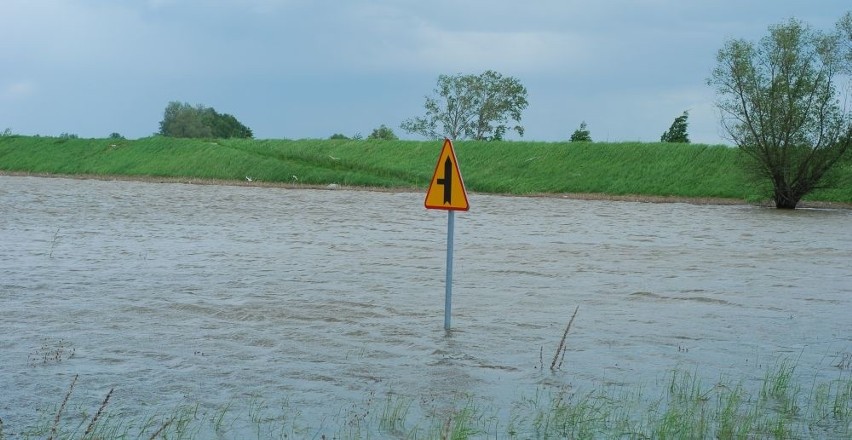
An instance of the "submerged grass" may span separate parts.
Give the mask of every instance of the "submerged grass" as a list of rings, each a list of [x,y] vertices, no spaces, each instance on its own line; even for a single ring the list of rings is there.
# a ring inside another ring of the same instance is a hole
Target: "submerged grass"
[[[324,419],[320,426],[310,426],[302,420],[301,413],[287,402],[275,406],[259,398],[229,403],[217,409],[201,410],[198,405],[183,406],[165,414],[136,418],[105,410],[108,396],[94,417],[65,415],[55,424],[52,416],[62,414],[68,395],[56,411],[43,410],[33,427],[14,433],[15,427],[0,425],[0,438],[38,438],[85,439],[110,438],[147,439],[233,438],[284,439],[302,438],[347,439],[385,438],[418,439],[468,439],[491,438],[526,439],[582,439],[591,438],[650,439],[733,439],[852,438],[852,376],[845,370],[834,380],[814,382],[810,392],[802,392],[802,377],[796,375],[794,363],[780,362],[768,370],[758,384],[735,383],[722,379],[712,384],[701,383],[697,374],[678,370],[670,372],[660,396],[645,396],[642,387],[607,386],[589,391],[579,391],[568,387],[538,388],[533,396],[521,397],[507,410],[500,411],[470,396],[462,395],[446,405],[434,405],[389,391],[383,401],[372,394],[362,402],[338,413],[334,420]]]
[[[428,186],[442,142],[419,141],[315,140],[206,140],[153,137],[136,140],[97,139],[75,139],[40,137],[0,136],[0,171],[72,175],[145,177],[191,180],[216,180],[279,184],[364,186],[391,188],[422,189]],[[458,142],[454,143],[467,190],[477,192],[524,195],[537,194],[594,193],[618,196],[645,196],[761,200],[767,189],[749,183],[739,165],[741,158],[738,150],[724,146],[652,143]],[[852,203],[852,166],[842,165],[833,176],[837,188],[814,193],[809,200]]]

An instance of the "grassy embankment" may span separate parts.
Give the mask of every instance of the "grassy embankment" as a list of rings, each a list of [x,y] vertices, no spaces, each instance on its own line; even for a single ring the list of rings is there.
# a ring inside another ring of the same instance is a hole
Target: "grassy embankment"
[[[0,171],[10,172],[197,180],[247,181],[248,176],[255,183],[359,186],[423,190],[428,185],[441,145],[438,141],[258,140],[198,140],[155,137],[133,140],[97,139],[67,139],[42,137],[0,136]],[[519,195],[542,194],[596,194],[612,196],[663,197],[760,201],[767,190],[749,183],[738,164],[741,158],[737,150],[729,147],[688,144],[625,143],[461,142],[454,144],[468,191]],[[845,165],[838,174],[841,188],[816,192],[805,200],[852,204],[852,167]]]

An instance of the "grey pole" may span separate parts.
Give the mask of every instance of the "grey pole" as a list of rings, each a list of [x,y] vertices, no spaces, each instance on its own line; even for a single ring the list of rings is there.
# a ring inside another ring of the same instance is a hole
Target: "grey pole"
[[[450,330],[451,324],[451,310],[452,288],[453,245],[454,239],[454,210],[448,210],[448,217],[447,244],[446,276],[445,285],[445,309],[444,330]]]

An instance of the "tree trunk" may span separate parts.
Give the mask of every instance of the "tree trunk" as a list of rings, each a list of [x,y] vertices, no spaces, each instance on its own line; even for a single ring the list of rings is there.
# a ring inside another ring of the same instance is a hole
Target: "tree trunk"
[[[780,202],[776,200],[776,208],[779,209],[789,209],[791,210],[796,209],[797,203],[795,202],[782,201]]]
[[[775,204],[777,209],[795,209],[798,203],[802,196],[801,194],[795,194],[793,190],[789,189],[785,190],[784,189],[776,188],[774,192],[774,198]]]

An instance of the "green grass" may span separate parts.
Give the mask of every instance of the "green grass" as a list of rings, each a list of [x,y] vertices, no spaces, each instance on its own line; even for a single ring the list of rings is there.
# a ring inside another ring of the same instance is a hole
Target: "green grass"
[[[432,141],[298,140],[203,140],[154,137],[132,140],[2,136],[0,140],[0,171],[73,175],[115,176],[243,181],[249,176],[253,181],[282,184],[363,186],[425,190],[432,175],[442,142]],[[741,158],[739,151],[730,147],[687,144],[631,143],[461,142],[454,144],[468,191],[519,195],[571,193],[699,198],[725,198],[754,201],[764,198],[767,189],[749,183],[739,165]],[[808,200],[852,203],[852,165],[840,166],[835,176],[836,189],[815,192]]]
[[[521,396],[507,408],[496,408],[463,393],[446,403],[435,403],[425,396],[403,396],[389,390],[382,400],[372,393],[363,400],[323,418],[318,427],[303,420],[302,413],[287,401],[277,404],[256,397],[227,403],[218,408],[201,409],[198,404],[186,405],[158,414],[134,417],[107,410],[98,417],[105,404],[96,412],[70,399],[71,387],[60,405],[36,412],[36,421],[26,428],[0,425],[0,438],[55,438],[59,439],[100,438],[152,439],[229,438],[287,439],[304,438],[364,439],[368,438],[455,439],[505,438],[510,439],[615,439],[733,439],[850,438],[852,434],[852,375],[849,370],[840,370],[837,378],[825,381],[813,380],[809,391],[801,386],[809,381],[797,373],[794,363],[779,362],[757,383],[732,382],[723,378],[711,384],[701,383],[697,374],[676,370],[669,373],[659,396],[645,396],[642,387],[623,387],[611,385],[587,391],[564,386],[539,387],[532,396]]]

